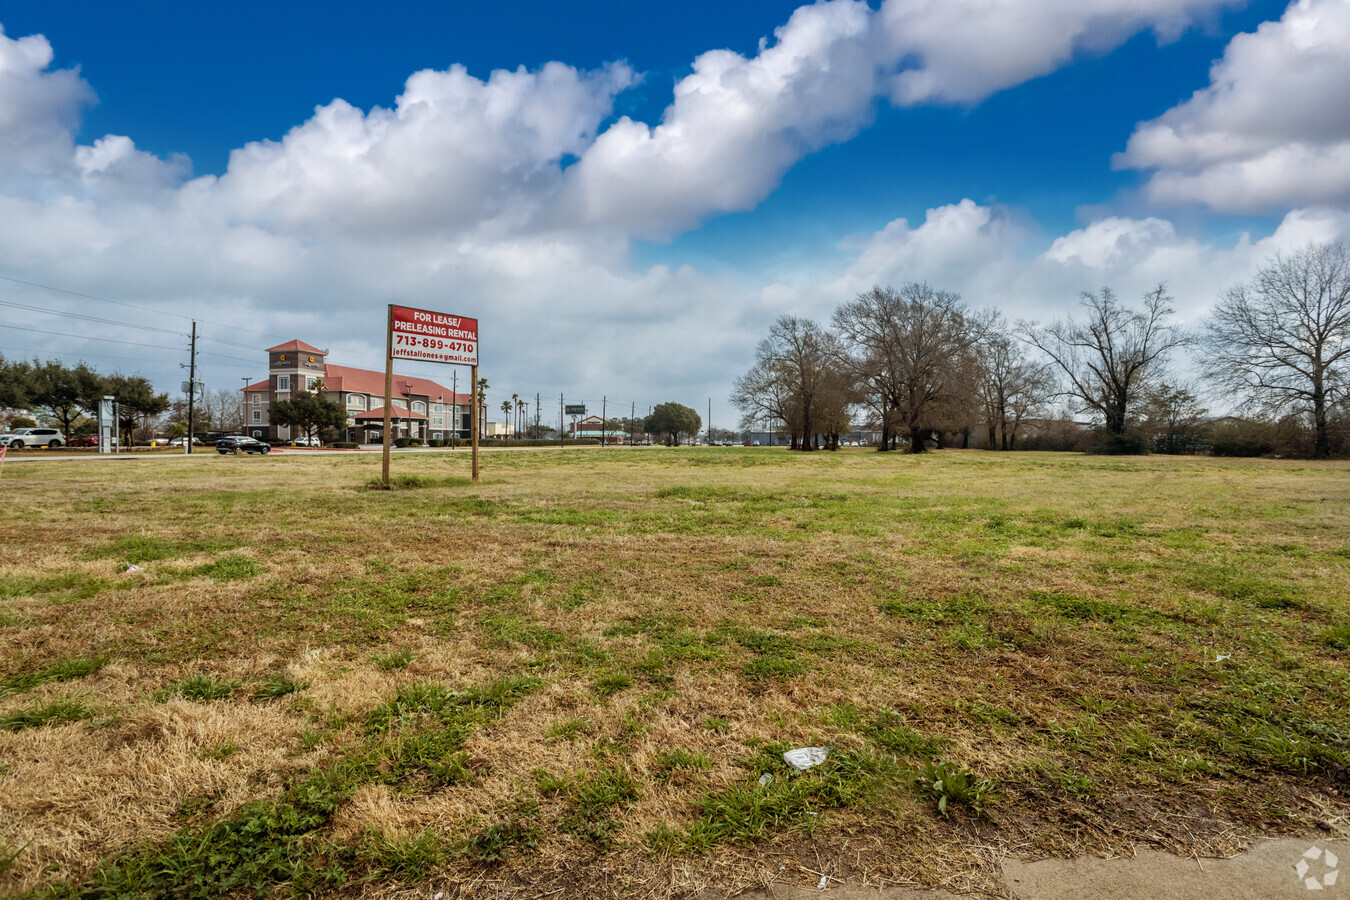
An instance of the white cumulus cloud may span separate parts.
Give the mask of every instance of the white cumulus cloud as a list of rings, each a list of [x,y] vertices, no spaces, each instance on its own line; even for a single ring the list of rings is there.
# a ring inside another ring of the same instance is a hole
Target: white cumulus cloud
[[[22,180],[41,176],[68,174],[73,145],[73,134],[85,109],[96,101],[94,92],[75,70],[49,70],[54,55],[50,43],[40,34],[11,40],[0,25],[0,184],[9,190],[20,190],[28,186]]]
[[[933,102],[976,103],[997,91],[1052,72],[1083,53],[1105,53],[1140,31],[1152,29],[1160,41],[1172,41],[1188,28],[1225,7],[1238,6],[1241,0],[1037,0],[887,0],[880,9],[887,56],[901,67],[891,80],[891,97],[897,104],[906,106]]]
[[[1153,170],[1147,185],[1148,196],[1155,201],[1203,204],[1218,210],[1234,212],[1270,211],[1293,206],[1350,203],[1350,103],[1345,94],[1350,81],[1350,2],[1346,0],[1296,0],[1278,21],[1263,23],[1255,32],[1235,36],[1211,71],[1211,84],[1153,121],[1141,124],[1113,163],[1118,167]]]

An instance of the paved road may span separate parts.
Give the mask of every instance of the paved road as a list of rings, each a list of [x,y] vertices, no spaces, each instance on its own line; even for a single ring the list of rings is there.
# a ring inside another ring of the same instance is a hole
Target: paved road
[[[212,458],[221,455],[209,447],[195,449],[191,455],[183,453],[136,453],[108,454],[43,451],[38,454],[7,456],[4,465],[25,463],[67,461],[96,462],[113,462],[175,460],[208,457]],[[321,455],[330,456],[353,454],[379,454],[382,448],[364,446],[356,450],[333,450],[292,447],[274,448],[267,456]],[[408,454],[429,453],[434,454],[451,453],[462,454],[471,452],[469,447],[455,448],[408,448],[391,450],[396,454]],[[505,447],[480,447],[481,452],[498,452],[508,450],[534,449],[549,450],[557,447],[526,448]],[[566,449],[594,449],[586,447]]]

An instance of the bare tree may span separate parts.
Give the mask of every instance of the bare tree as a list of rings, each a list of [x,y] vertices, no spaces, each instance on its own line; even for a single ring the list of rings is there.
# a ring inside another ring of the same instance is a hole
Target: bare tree
[[[979,371],[979,391],[985,415],[989,449],[1009,450],[1013,448],[1016,432],[1021,420],[1041,406],[1055,392],[1049,364],[1028,358],[1025,344],[1011,336],[1001,315],[994,312],[987,315],[985,322],[985,337],[978,346]]]
[[[924,453],[926,433],[936,424],[940,403],[950,399],[960,385],[960,372],[954,366],[978,340],[980,330],[971,322],[958,294],[932,289],[928,284],[910,283],[898,290],[878,286],[836,309],[832,322],[850,351],[856,373],[882,418],[882,450],[890,449],[891,428],[908,431],[910,453]]]
[[[745,431],[753,431],[758,423],[764,420],[787,420],[795,406],[795,394],[780,369],[773,360],[758,357],[750,370],[735,380],[730,400],[742,413],[740,427]]]
[[[1087,317],[1083,320],[1058,320],[1044,327],[1036,323],[1019,323],[1019,334],[1049,357],[1065,377],[1062,394],[1075,398],[1086,409],[1103,416],[1106,431],[1113,435],[1124,435],[1132,408],[1148,385],[1161,374],[1170,351],[1190,344],[1191,336],[1171,323],[1174,312],[1164,283],[1144,295],[1142,311],[1131,310],[1120,303],[1108,287],[1097,293],[1083,292],[1080,305]]]
[[[1329,456],[1328,414],[1347,389],[1347,362],[1350,358],[1350,255],[1342,243],[1312,244],[1286,258],[1277,254],[1268,266],[1259,271],[1250,284],[1229,290],[1211,315],[1203,340],[1206,373],[1218,384],[1275,413],[1310,416],[1314,431],[1314,455]]]
[[[1154,451],[1165,454],[1184,454],[1197,452],[1204,446],[1204,420],[1208,410],[1201,406],[1194,392],[1186,385],[1163,382],[1151,388],[1143,398],[1140,406],[1142,425]]]
[[[756,409],[783,419],[792,434],[791,449],[814,450],[812,442],[814,435],[813,419],[821,392],[836,360],[832,337],[813,321],[785,314],[775,321],[767,337],[757,345],[755,366],[748,373],[737,380],[731,400],[745,415]]]

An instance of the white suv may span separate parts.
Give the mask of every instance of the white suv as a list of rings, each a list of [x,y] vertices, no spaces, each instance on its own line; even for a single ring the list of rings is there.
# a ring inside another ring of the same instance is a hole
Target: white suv
[[[45,446],[49,448],[56,448],[62,446],[64,442],[60,431],[54,428],[22,428],[0,436],[0,445],[6,446],[17,449],[29,447]]]

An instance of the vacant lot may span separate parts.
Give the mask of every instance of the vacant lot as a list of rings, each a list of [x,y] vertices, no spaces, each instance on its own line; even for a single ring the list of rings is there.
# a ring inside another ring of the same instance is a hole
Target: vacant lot
[[[1115,851],[1141,840],[1189,854],[1231,851],[1250,836],[1343,821],[1350,775],[1350,464],[946,452],[928,455],[689,449],[536,451],[487,454],[481,484],[470,483],[464,456],[397,457],[398,491],[371,491],[378,457],[218,458],[159,463],[8,465],[0,483],[0,893],[216,897],[233,892],[390,895],[414,886],[421,896],[650,896],[833,877],[966,888],[986,886],[999,856]],[[782,750],[828,745],[827,763],[798,776],[787,770]]]

